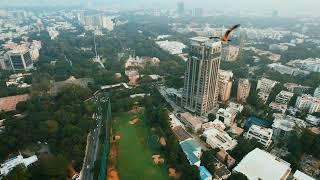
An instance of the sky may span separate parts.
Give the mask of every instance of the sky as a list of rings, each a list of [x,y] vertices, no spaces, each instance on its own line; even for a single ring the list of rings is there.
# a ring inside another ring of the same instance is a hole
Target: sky
[[[305,14],[317,16],[320,16],[320,0],[182,0],[185,4],[186,8],[191,9],[194,7],[201,7],[207,10],[219,9],[246,11],[244,10],[255,11],[269,11],[278,10],[280,15],[298,15]],[[95,5],[103,3],[112,6],[116,4],[121,5],[121,7],[126,7],[130,8],[132,7],[139,8],[143,7],[154,8],[161,7],[165,8],[169,7],[174,8],[179,0],[0,0],[0,6],[11,5],[40,5],[44,6],[67,5],[71,5],[88,4],[85,2],[91,1],[91,4]]]

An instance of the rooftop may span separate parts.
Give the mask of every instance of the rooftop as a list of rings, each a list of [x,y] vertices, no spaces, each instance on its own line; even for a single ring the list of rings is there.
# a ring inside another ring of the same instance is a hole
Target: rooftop
[[[27,101],[29,99],[29,95],[28,94],[24,94],[22,95],[12,96],[0,98],[0,111],[5,111],[5,112],[9,111],[13,111],[16,110],[16,105],[20,102]]]
[[[200,172],[200,179],[203,180],[207,180],[208,178],[212,178],[212,176],[210,172],[206,169],[207,168],[203,166],[199,166],[199,168],[198,168]]]
[[[256,148],[245,156],[241,161],[233,170],[237,172],[239,172],[247,176],[249,180],[266,179],[285,179],[290,172],[291,171],[290,164],[275,156],[269,153],[258,148]]]
[[[180,113],[181,117],[185,119],[187,121],[194,127],[199,126],[197,125],[202,124],[201,118],[196,116],[194,116],[188,112],[183,112],[185,113]]]
[[[197,143],[196,141],[192,139],[190,139],[180,142],[180,145],[182,149],[186,155],[188,160],[189,160],[190,164],[194,165],[195,164],[200,161],[200,158],[201,148]]]
[[[297,180],[315,180],[315,179],[305,174],[298,170],[294,173],[293,177]]]

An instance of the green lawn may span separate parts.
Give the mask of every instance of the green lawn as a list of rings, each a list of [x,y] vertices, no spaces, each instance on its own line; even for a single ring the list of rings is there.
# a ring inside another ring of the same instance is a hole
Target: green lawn
[[[165,180],[169,179],[165,165],[158,165],[154,164],[151,156],[154,154],[159,154],[155,148],[150,148],[155,145],[150,145],[152,133],[144,124],[142,117],[136,125],[130,125],[127,121],[131,120],[134,114],[124,113],[116,113],[113,117],[113,126],[117,134],[121,136],[118,146],[118,153],[117,169],[122,180],[144,180],[148,179],[157,180]],[[143,115],[138,115],[141,117]]]

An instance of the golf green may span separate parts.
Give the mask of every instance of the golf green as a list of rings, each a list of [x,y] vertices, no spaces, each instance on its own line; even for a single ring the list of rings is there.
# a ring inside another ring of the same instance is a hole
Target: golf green
[[[118,135],[119,134],[121,138],[118,143],[118,157],[116,166],[119,173],[120,178],[124,180],[143,180],[147,179],[158,180],[165,180],[169,179],[166,168],[164,164],[158,164],[158,165],[153,162],[152,155],[160,153],[157,149],[157,136],[151,132],[151,130],[147,127],[145,125],[143,121],[143,113],[138,114],[128,113],[116,113],[113,117],[113,127]],[[129,121],[135,117],[139,118],[139,121],[135,124],[129,124]]]

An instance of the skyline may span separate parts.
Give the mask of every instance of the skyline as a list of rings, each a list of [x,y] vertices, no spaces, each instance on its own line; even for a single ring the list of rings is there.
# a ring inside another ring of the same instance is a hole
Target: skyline
[[[218,1],[220,0],[199,0],[195,2],[194,0],[184,0],[185,5],[186,9],[199,8],[197,7],[203,8],[208,11],[212,10],[219,11],[221,8],[221,11],[258,12],[263,15],[267,12],[271,12],[275,10],[279,12],[279,15],[287,16],[308,15],[316,16],[320,16],[320,11],[319,13],[318,8],[320,5],[320,1],[314,0],[283,0],[279,1],[275,0],[238,0],[236,3],[232,0]],[[65,0],[55,0],[54,3],[49,0],[42,0],[40,5],[38,0],[2,0],[0,3],[0,7],[17,6],[46,6],[50,7],[59,6],[87,6],[88,4],[94,7],[99,5],[99,7],[103,6],[110,7],[117,7],[125,9],[141,8],[142,3],[144,8],[151,8],[155,7],[160,8],[168,8],[175,9],[178,0],[173,1],[167,0],[158,1],[160,0],[78,0],[68,0],[67,4]],[[226,9],[226,3],[228,6]]]

